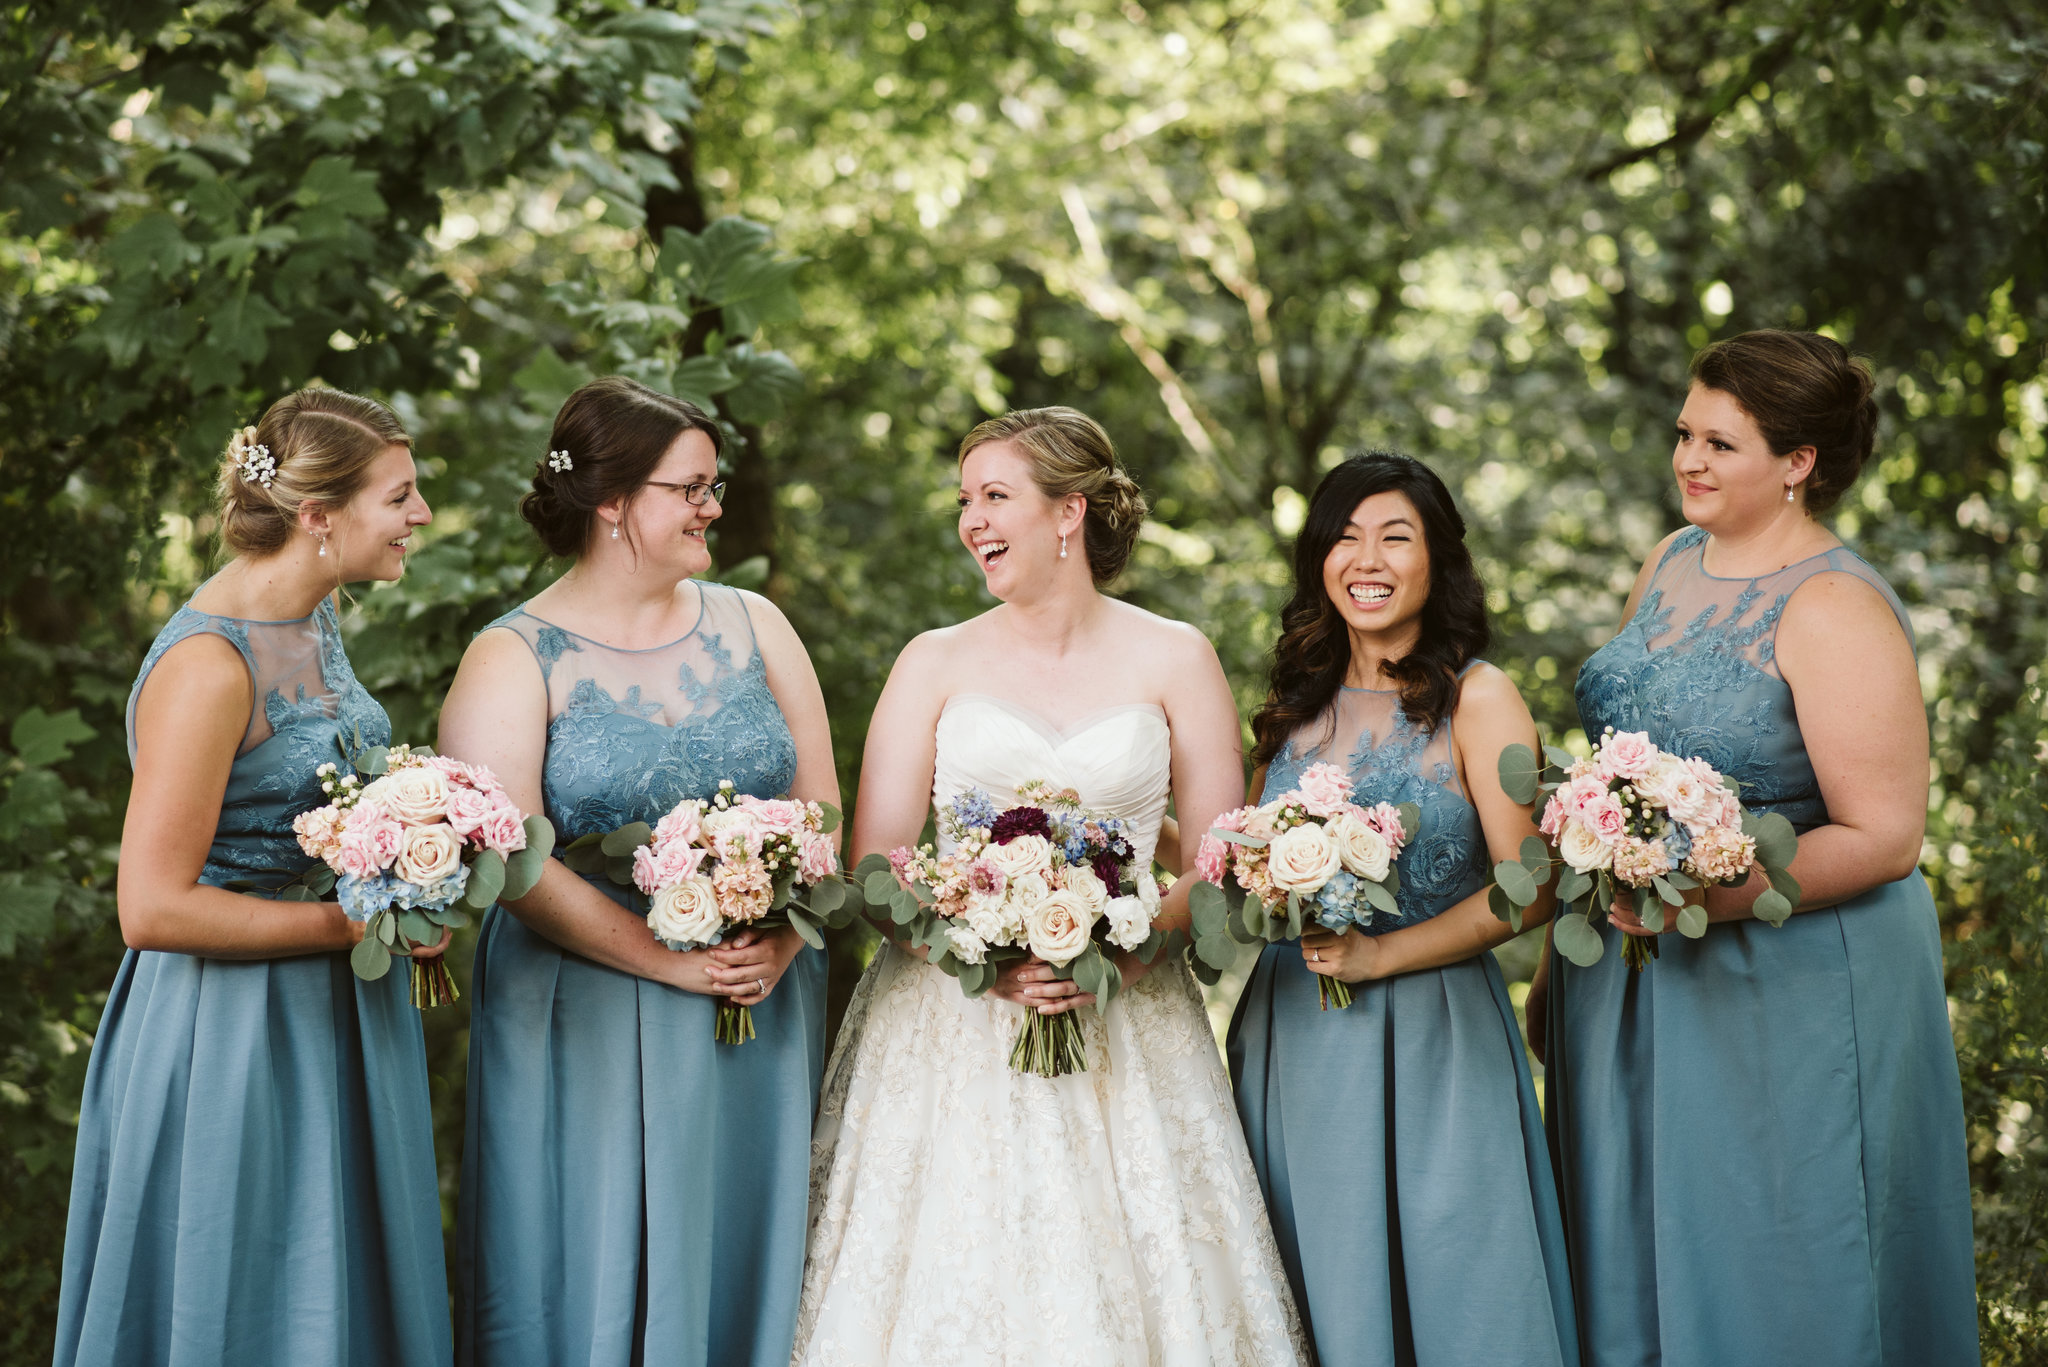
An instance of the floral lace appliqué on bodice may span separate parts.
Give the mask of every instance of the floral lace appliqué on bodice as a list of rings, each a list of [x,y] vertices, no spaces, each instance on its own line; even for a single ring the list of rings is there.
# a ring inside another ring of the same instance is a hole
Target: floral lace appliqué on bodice
[[[796,769],[795,743],[769,684],[742,593],[716,584],[698,584],[702,608],[693,630],[678,641],[648,650],[617,650],[516,609],[490,625],[515,632],[530,645],[548,687],[551,711],[543,779],[544,805],[562,843],[639,820],[653,822],[684,798],[709,798],[727,778],[742,792],[765,798],[786,795]],[[745,662],[736,667],[730,642],[745,642]]]
[[[1614,638],[1589,657],[1578,676],[1575,695],[1586,734],[1596,738],[1606,729],[1647,732],[1653,743],[1676,754],[1701,757],[1740,784],[1744,804],[1756,810],[1780,812],[1802,830],[1827,823],[1825,803],[1799,728],[1792,692],[1777,669],[1776,634],[1789,600],[1800,586],[1820,574],[1847,574],[1880,591],[1911,639],[1911,626],[1903,607],[1881,575],[1843,546],[1756,579],[1721,579],[1704,572],[1705,530],[1690,527],[1668,547],[1635,614]]]
[[[324,601],[309,618],[286,621],[256,621],[216,616],[185,605],[166,623],[146,655],[129,700],[127,721],[131,763],[136,753],[135,714],[144,684],[169,649],[199,634],[217,635],[232,644],[249,668],[255,700],[247,730],[230,769],[217,830],[199,881],[217,886],[247,881],[261,888],[276,888],[312,865],[292,834],[292,818],[326,801],[316,769],[367,746],[390,744],[391,732],[386,712],[359,684],[347,659],[332,601]]]
[[[1399,858],[1398,917],[1376,916],[1363,930],[1377,935],[1434,917],[1484,885],[1488,854],[1478,816],[1464,794],[1454,764],[1449,720],[1432,734],[1410,720],[1400,706],[1397,692],[1344,688],[1323,717],[1290,739],[1269,766],[1261,802],[1292,788],[1311,764],[1339,762],[1354,784],[1353,800],[1363,805],[1414,802],[1422,813],[1418,832]]]

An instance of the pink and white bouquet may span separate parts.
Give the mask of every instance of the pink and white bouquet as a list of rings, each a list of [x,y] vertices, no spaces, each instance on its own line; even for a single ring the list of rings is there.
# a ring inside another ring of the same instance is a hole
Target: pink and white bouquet
[[[888,917],[908,942],[928,948],[931,963],[957,978],[970,999],[991,988],[1003,963],[1035,955],[1106,1007],[1122,987],[1121,972],[1110,956],[1116,950],[1132,951],[1149,964],[1170,937],[1153,927],[1161,892],[1149,868],[1141,865],[1122,819],[1085,809],[1077,793],[1032,780],[1017,787],[1018,803],[1001,810],[986,793],[970,789],[940,809],[937,825],[953,848],[942,857],[929,845],[869,856],[857,871],[867,904]],[[1075,1012],[1047,1016],[1031,1010],[1017,1035],[1010,1061],[1014,1070],[1049,1078],[1086,1071],[1089,1059]]]
[[[732,782],[724,780],[711,800],[684,799],[652,825],[634,823],[609,834],[585,836],[565,850],[565,863],[581,872],[604,871],[617,882],[629,883],[649,899],[646,923],[663,945],[679,953],[707,948],[744,929],[790,926],[811,946],[823,948],[822,929],[844,926],[853,915],[830,836],[839,823],[839,811],[820,803],[737,794]],[[714,1028],[717,1042],[739,1044],[756,1037],[751,1008],[721,999]]]
[[[1539,823],[1543,838],[1527,839],[1520,859],[1499,862],[1489,897],[1495,913],[1519,930],[1522,910],[1536,900],[1539,888],[1561,867],[1556,895],[1563,912],[1553,924],[1553,943],[1561,954],[1582,967],[1597,962],[1605,949],[1591,918],[1604,915],[1624,889],[1646,930],[1662,932],[1668,907],[1675,909],[1677,929],[1690,939],[1704,935],[1707,923],[1704,906],[1685,902],[1685,893],[1705,886],[1739,884],[1761,867],[1770,885],[1753,910],[1757,918],[1780,926],[1798,902],[1799,888],[1785,869],[1796,852],[1796,834],[1782,815],[1754,816],[1742,807],[1735,784],[1702,759],[1660,750],[1643,732],[1616,732],[1610,727],[1588,759],[1551,747],[1546,756],[1562,773],[1551,781],[1527,745],[1509,746],[1500,759],[1503,788],[1515,801],[1534,802],[1537,792],[1548,792]],[[1654,938],[1628,936],[1624,943],[1624,960],[1637,971],[1658,954]]]
[[[350,774],[330,762],[317,769],[328,804],[297,815],[293,824],[300,848],[324,864],[326,877],[303,880],[295,897],[317,898],[332,888],[346,916],[365,923],[365,934],[350,956],[356,976],[373,980],[388,973],[395,945],[424,946],[438,942],[442,930],[467,924],[462,906],[481,911],[500,897],[522,897],[536,881],[553,840],[552,826],[544,816],[523,816],[488,769],[433,754],[429,749],[401,746],[369,748],[353,760]],[[411,995],[415,1006],[451,1004],[458,994],[441,958],[411,960]]]
[[[1326,763],[1309,766],[1296,787],[1260,805],[1239,808],[1221,815],[1201,842],[1195,868],[1200,880],[1190,895],[1197,956],[1221,970],[1235,958],[1236,946],[1300,937],[1309,919],[1339,934],[1370,924],[1376,915],[1398,916],[1396,859],[1419,825],[1419,809],[1412,804],[1362,806],[1351,802],[1352,783],[1340,767]],[[1347,984],[1331,976],[1317,975],[1322,1008],[1346,1008],[1353,1000]]]

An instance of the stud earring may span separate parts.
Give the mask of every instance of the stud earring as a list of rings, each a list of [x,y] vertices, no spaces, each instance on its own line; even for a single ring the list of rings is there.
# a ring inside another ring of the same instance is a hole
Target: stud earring
[[[1060,540],[1060,548],[1059,555],[1062,559],[1067,558],[1068,554],[1067,547],[1067,536],[1062,534]]]

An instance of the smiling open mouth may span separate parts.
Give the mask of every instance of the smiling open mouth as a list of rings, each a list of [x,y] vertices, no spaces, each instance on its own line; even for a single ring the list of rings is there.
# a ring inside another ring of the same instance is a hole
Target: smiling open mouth
[[[991,568],[1006,555],[1009,545],[1007,541],[993,541],[978,544],[974,549],[985,569]]]
[[[1363,607],[1376,607],[1391,597],[1393,591],[1390,587],[1380,584],[1357,584],[1349,587],[1348,592],[1353,601]]]

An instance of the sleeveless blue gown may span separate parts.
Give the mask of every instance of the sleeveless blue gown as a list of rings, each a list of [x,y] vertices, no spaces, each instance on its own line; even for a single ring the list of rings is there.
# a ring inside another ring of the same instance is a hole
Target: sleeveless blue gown
[[[825,954],[805,948],[754,1017],[758,1038],[734,1047],[714,1042],[715,1000],[601,966],[560,948],[497,906],[485,914],[473,974],[467,1122],[458,1222],[458,1361],[483,1367],[786,1366],[792,1349],[807,1226],[809,1140],[824,1060]],[[794,742],[770,688],[741,593],[704,583],[700,619],[684,639],[649,651],[615,650],[518,609],[492,625],[525,639],[548,686],[551,715],[543,774],[545,807],[561,842],[659,816],[683,798],[710,798],[722,777],[757,797],[785,795],[797,764]],[[589,880],[628,914],[627,891],[599,877]]]
[[[447,1294],[423,1032],[401,968],[372,983],[355,979],[344,953],[239,961],[130,949],[114,979],[87,1073],[65,1243],[55,1363],[188,1366],[251,1363],[360,1367],[450,1362]],[[311,866],[290,830],[293,816],[325,802],[315,768],[342,755],[336,744],[388,744],[388,719],[351,673],[331,602],[303,620],[275,622],[216,617],[186,606],[170,619],[146,655],[128,706],[131,761],[136,703],[155,665],[177,644],[203,633],[224,637],[242,654],[257,700],[230,775],[202,883],[277,888]]]
[[[1834,907],[1796,914],[1780,929],[1753,920],[1713,924],[1698,942],[1667,934],[1640,976],[1623,965],[1618,932],[1602,925],[1608,952],[1589,969],[1552,957],[1548,1102],[1588,1366],[1722,1367],[1739,1363],[1796,1363],[1804,1367],[1967,1367],[1978,1362],[1971,1212],[1958,1072],[1945,1002],[1936,908],[1918,871]],[[1755,580],[1718,579],[1703,570],[1705,531],[1690,528],[1668,548],[1634,617],[1581,668],[1576,693],[1586,733],[1637,729],[1671,752],[1702,757],[1741,783],[1745,805],[1783,814],[1803,833],[1829,821],[1790,691],[1775,667],[1775,629],[1793,592],[1818,574],[1850,575],[1880,591],[1912,635],[1899,601],[1875,570],[1842,547]],[[1800,705],[1827,707],[1825,693]]]
[[[1489,952],[1452,965],[1355,985],[1350,1008],[1325,1010],[1295,941],[1265,946],[1233,1016],[1228,1046],[1238,1108],[1294,1293],[1322,1367],[1578,1366],[1579,1354],[1558,1198],[1520,1030],[1497,962]],[[1314,762],[1339,762],[1351,775],[1356,802],[1418,803],[1421,829],[1399,858],[1398,917],[1377,916],[1362,933],[1381,934],[1426,921],[1485,886],[1489,865],[1485,835],[1456,775],[1448,720],[1433,736],[1407,720],[1393,692],[1344,688],[1326,717],[1290,741],[1268,770],[1261,802],[1292,788]]]

